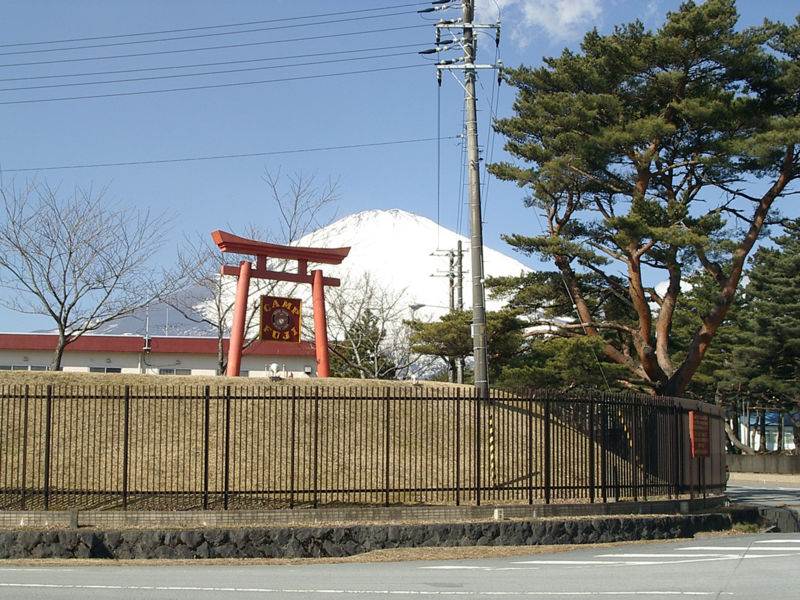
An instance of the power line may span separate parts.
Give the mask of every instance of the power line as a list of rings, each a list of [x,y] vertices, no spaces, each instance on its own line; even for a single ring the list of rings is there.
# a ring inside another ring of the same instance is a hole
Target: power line
[[[317,60],[309,62],[252,67],[237,69],[230,69],[192,73],[129,78],[98,81],[91,81],[30,86],[25,86],[10,88],[0,88],[0,92],[26,91],[97,85],[102,85],[183,78],[230,74],[275,69],[288,68],[365,60],[370,60],[408,55],[412,54],[416,56],[417,52],[378,54],[368,56],[322,60]]]
[[[330,56],[389,50],[397,50],[407,48],[418,48],[420,44],[404,44],[399,45],[347,50],[331,51],[275,57],[221,61],[180,65],[153,67],[143,67],[128,69],[122,69],[66,74],[58,74],[18,77],[0,78],[0,82],[25,81],[69,78],[74,77],[89,77],[119,74],[184,69],[199,68],[271,61],[290,60],[323,56]]]
[[[288,82],[293,81],[351,75],[415,68],[428,66],[423,64],[398,66],[333,73],[317,74],[255,81],[225,83],[152,90],[144,90],[64,97],[4,101],[0,101],[0,105],[12,105],[94,99],[117,97],[135,96],[160,93],[167,93],[236,87]]]
[[[27,66],[33,66],[104,60],[113,60],[127,58],[139,58],[149,56],[157,56],[214,50],[219,50],[259,46],[275,44],[317,40],[378,33],[394,32],[409,29],[418,29],[426,25],[412,25],[408,26],[397,27],[351,32],[336,33],[303,37],[235,44],[166,50],[94,57],[68,58],[52,60],[0,64],[0,68]]]
[[[14,173],[80,169],[151,165],[218,160],[245,158],[312,152],[332,151],[417,143],[454,139],[461,136],[452,136],[443,138],[423,138],[345,145],[286,150],[208,156],[150,160],[84,164],[6,169],[0,168],[0,173]]]
[[[5,56],[54,52],[61,52],[102,48],[121,46],[125,46],[204,38],[256,33],[294,28],[324,25],[387,17],[408,14],[407,12],[396,12],[355,18],[337,19],[307,23],[248,29],[236,31],[209,33],[143,40],[134,40],[122,42],[114,42],[76,46],[12,51],[8,52],[0,52],[0,56]]]
[[[290,17],[278,19],[260,20],[228,24],[196,27],[134,33],[55,40],[0,44],[0,48],[21,47],[36,45],[93,41],[107,39],[120,39],[132,37],[151,35],[158,35],[225,28],[249,26],[270,23],[277,23],[316,18],[371,12],[426,5],[428,3],[410,3],[391,6],[318,14],[299,17]]]

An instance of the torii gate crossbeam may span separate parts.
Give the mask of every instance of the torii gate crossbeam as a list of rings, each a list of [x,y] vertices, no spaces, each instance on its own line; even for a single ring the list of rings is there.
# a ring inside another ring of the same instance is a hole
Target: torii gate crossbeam
[[[226,376],[238,376],[240,371],[250,278],[258,278],[311,284],[314,314],[315,343],[318,377],[330,377],[330,372],[324,292],[324,286],[340,286],[340,279],[324,277],[321,270],[308,271],[308,263],[340,264],[349,253],[350,247],[328,249],[279,245],[243,238],[217,229],[211,235],[222,252],[256,256],[256,267],[250,261],[241,261],[239,267],[224,265],[220,274],[238,276]],[[296,260],[298,265],[296,273],[267,270],[267,258]]]

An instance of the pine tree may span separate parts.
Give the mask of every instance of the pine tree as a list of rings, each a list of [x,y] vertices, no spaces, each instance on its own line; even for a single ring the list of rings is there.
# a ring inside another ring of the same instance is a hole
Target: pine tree
[[[559,275],[539,284],[528,305],[540,315],[568,298],[575,321],[558,323],[553,334],[604,339],[603,356],[626,369],[620,384],[671,396],[681,394],[691,382],[734,300],[747,257],[757,241],[776,200],[788,194],[800,174],[800,74],[800,22],[790,26],[771,24],[741,32],[734,30],[738,17],[733,0],[708,0],[702,4],[686,2],[654,33],[638,22],[618,27],[606,37],[593,30],[586,35],[580,52],[564,51],[560,57],[545,59],[544,67],[510,69],[503,77],[518,89],[512,117],[496,121],[496,129],[507,138],[505,149],[521,162],[490,165],[493,174],[527,189],[526,204],[543,215],[546,231],[540,235],[510,234],[505,239],[519,251],[553,261]],[[714,298],[678,357],[671,343],[674,317],[683,299],[680,282],[700,267],[714,283]],[[666,289],[656,290],[649,282],[667,280]],[[527,282],[521,279],[515,289],[526,295]],[[726,218],[735,221],[739,229],[726,227]]]
[[[746,395],[760,410],[774,410],[786,415],[793,423],[794,439],[796,451],[800,450],[800,299],[797,294],[800,287],[800,219],[785,223],[786,234],[772,239],[776,247],[762,247],[753,255],[751,268],[748,273],[749,281],[745,291],[745,308],[740,330],[731,349],[729,361],[719,373],[721,387],[729,394]]]

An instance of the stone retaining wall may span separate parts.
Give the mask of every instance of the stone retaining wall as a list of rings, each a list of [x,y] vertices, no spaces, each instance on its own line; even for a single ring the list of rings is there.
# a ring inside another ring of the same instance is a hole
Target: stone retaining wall
[[[738,455],[730,454],[726,456],[726,461],[731,472],[766,473],[771,473],[793,475],[800,475],[800,456],[794,455],[765,454],[751,455]]]
[[[639,517],[601,517],[574,519],[517,520],[434,524],[211,529],[165,530],[15,530],[0,531],[0,558],[92,558],[135,559],[336,557],[355,555],[373,550],[404,547],[581,544],[649,539],[664,539],[693,536],[697,532],[729,529],[734,521],[758,520],[757,510],[736,513]]]

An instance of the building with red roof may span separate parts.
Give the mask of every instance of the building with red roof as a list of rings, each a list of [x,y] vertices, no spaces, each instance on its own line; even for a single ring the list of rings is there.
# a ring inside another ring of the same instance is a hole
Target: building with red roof
[[[215,375],[218,371],[218,339],[209,337],[190,337],[119,335],[93,335],[85,334],[66,347],[62,359],[62,370],[67,371],[186,375]],[[309,342],[291,343],[257,341],[243,351],[240,375],[252,377],[272,376],[291,377],[316,377],[315,345]],[[0,333],[0,370],[48,370],[57,342],[57,335],[49,333]],[[228,352],[228,339],[222,343],[226,357]]]

